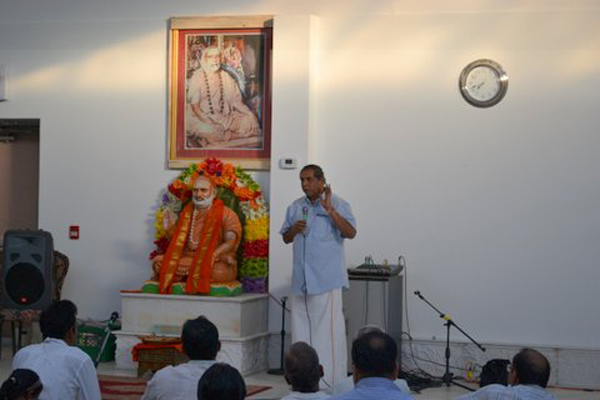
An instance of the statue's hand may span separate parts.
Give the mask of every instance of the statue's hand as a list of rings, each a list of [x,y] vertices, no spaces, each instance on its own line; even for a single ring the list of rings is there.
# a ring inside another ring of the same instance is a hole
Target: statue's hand
[[[224,261],[230,266],[235,264],[236,262],[235,257],[233,255],[229,254],[224,258],[223,262]]]
[[[192,264],[192,257],[182,256],[179,261],[179,266],[189,270]]]
[[[164,258],[164,254],[158,254],[160,255],[156,255],[152,260],[153,269],[154,268],[158,267],[159,270]]]
[[[214,252],[212,258],[211,262],[214,267],[215,263],[220,263],[230,265],[234,265],[236,264],[236,260],[235,256],[231,253],[223,254],[218,254]]]
[[[158,280],[159,274],[160,276],[160,271],[162,264],[164,256],[163,254],[155,256],[152,260],[152,270],[153,274],[152,276],[152,280]]]

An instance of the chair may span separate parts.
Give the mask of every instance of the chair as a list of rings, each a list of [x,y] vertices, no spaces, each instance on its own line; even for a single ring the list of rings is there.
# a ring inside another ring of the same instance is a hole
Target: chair
[[[33,321],[38,321],[42,310],[24,309],[0,309],[0,331],[5,321],[11,321],[11,327],[12,348],[13,356],[22,347],[23,323],[30,325]],[[54,269],[53,267],[55,287],[54,300],[60,300],[62,288],[65,278],[69,268],[69,258],[62,253],[54,250]],[[0,270],[2,272],[4,259],[3,251],[0,250]],[[16,322],[18,325],[18,336],[15,335]],[[0,344],[0,360],[2,347]],[[0,337],[1,340],[1,332]]]

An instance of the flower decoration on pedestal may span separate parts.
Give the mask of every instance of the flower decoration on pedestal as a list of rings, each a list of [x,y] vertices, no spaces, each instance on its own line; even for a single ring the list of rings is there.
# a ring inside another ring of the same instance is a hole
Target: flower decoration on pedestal
[[[242,284],[244,292],[257,293],[267,293],[266,283],[268,274],[268,246],[269,212],[268,207],[261,192],[260,187],[244,169],[214,158],[209,158],[198,164],[192,164],[169,184],[161,199],[161,204],[155,215],[155,249],[150,256],[152,260],[156,255],[166,253],[171,238],[183,206],[191,200],[192,194],[191,184],[198,175],[208,175],[217,186],[219,195],[222,199],[227,196],[236,198],[242,215],[240,219],[243,226],[243,235],[238,254],[242,252],[239,258],[239,278]]]

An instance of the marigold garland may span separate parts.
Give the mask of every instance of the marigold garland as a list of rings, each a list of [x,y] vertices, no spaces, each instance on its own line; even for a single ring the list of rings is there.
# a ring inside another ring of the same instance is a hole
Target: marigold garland
[[[252,241],[259,240],[268,239],[268,217],[263,217],[253,220],[247,220],[244,229],[245,236],[248,241]]]
[[[243,258],[239,270],[240,279],[245,292],[266,293],[266,279],[268,275],[268,247],[269,211],[259,186],[244,169],[214,158],[209,158],[198,164],[192,164],[170,183],[161,198],[161,204],[155,215],[155,241],[156,249],[151,253],[150,258],[165,253],[181,210],[190,199],[192,194],[191,185],[197,176],[202,175],[208,176],[216,186],[228,189],[239,199],[240,210],[244,216],[243,236],[241,244]]]

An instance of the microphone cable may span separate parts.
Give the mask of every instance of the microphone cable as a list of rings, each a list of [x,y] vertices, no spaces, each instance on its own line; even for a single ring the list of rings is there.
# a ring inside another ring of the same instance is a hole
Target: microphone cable
[[[313,347],[312,334],[312,323],[309,311],[308,302],[307,284],[306,273],[306,233],[307,227],[305,227],[305,231],[302,233],[303,239],[302,252],[302,256],[304,279],[304,284],[303,288],[305,309],[307,317],[309,334],[309,345]],[[302,217],[305,222],[308,220],[308,215],[309,209],[305,205],[302,210]]]

